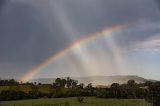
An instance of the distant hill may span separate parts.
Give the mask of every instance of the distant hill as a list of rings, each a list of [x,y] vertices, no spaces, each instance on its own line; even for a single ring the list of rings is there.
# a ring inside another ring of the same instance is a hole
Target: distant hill
[[[72,79],[77,80],[78,80],[79,83],[84,83],[86,86],[88,83],[92,83],[94,85],[111,85],[113,83],[117,83],[121,84],[123,83],[127,83],[128,80],[135,80],[135,82],[139,83],[143,83],[147,81],[153,81],[155,80],[151,80],[143,78],[138,76],[124,75],[118,75],[116,76],[97,76],[81,77],[71,77]],[[55,80],[55,78],[41,78],[39,79],[35,79],[30,81],[30,82],[34,82],[48,84],[52,84]]]

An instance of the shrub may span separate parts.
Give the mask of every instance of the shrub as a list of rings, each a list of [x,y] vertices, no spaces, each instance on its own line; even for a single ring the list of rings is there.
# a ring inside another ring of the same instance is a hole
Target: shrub
[[[83,103],[84,101],[84,97],[78,97],[77,100],[79,103]]]

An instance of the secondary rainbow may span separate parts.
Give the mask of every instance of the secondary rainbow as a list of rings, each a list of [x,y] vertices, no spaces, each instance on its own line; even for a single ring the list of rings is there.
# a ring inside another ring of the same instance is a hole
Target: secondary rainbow
[[[67,55],[67,53],[77,48],[78,48],[83,45],[90,42],[95,40],[99,38],[100,37],[107,36],[111,36],[113,32],[122,30],[123,29],[129,25],[130,24],[126,24],[124,25],[120,25],[111,27],[105,28],[102,30],[93,34],[89,35],[88,36],[77,40],[70,44],[65,48],[61,50],[56,53],[55,53],[43,62],[37,66],[28,71],[28,72],[19,78],[19,81],[26,82],[27,82],[31,79],[34,78],[35,75],[44,70],[42,69],[49,64],[64,56],[65,55]]]

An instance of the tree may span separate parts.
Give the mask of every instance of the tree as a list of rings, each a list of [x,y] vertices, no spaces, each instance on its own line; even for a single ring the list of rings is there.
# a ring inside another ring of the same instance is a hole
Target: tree
[[[67,79],[66,83],[68,88],[70,88],[72,84],[71,85],[72,81],[70,77],[67,77]]]
[[[137,86],[134,80],[129,80],[127,84],[129,88],[129,91],[128,89],[129,95],[128,93],[129,98],[136,98],[136,94]]]
[[[144,99],[146,97],[147,93],[147,89],[143,88],[138,88],[136,91],[136,97],[142,99]]]
[[[145,84],[145,86],[149,86],[148,87],[152,85],[153,83],[150,81],[146,81]]]
[[[136,84],[134,80],[130,80],[127,82],[128,86],[132,87]]]
[[[92,83],[90,83],[85,87],[88,89],[93,89]]]
[[[153,106],[160,106],[160,82],[154,82],[156,83],[151,83],[153,84],[149,86],[148,89],[148,94],[146,98],[147,101],[153,104]]]
[[[0,80],[0,86],[9,86],[18,85],[19,83],[13,79],[9,79],[11,80]]]
[[[118,96],[119,90],[119,84],[117,83],[113,83],[111,86],[112,94],[113,92],[113,97],[117,98],[119,95]]]
[[[78,81],[76,80],[72,80],[71,86],[73,87],[71,88],[76,88],[78,83]]]
[[[60,87],[61,85],[61,79],[59,78],[58,77],[55,81],[57,87]]]
[[[79,89],[83,89],[84,88],[84,84],[82,83],[81,83],[77,86]]]
[[[65,87],[67,82],[66,79],[63,79],[57,78],[53,84],[53,87],[56,88],[64,88]]]
[[[65,88],[63,87],[65,87],[67,82],[66,79],[62,79],[61,82],[61,87]]]
[[[69,77],[68,76],[66,82],[67,88],[76,88],[77,87],[78,81],[76,80],[74,80]]]

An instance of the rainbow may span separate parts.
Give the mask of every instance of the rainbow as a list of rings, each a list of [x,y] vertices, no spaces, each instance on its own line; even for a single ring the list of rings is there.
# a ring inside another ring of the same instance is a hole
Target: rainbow
[[[125,28],[129,25],[131,24],[125,24],[123,25],[119,25],[106,28],[105,28],[102,30],[93,34],[89,35],[88,36],[77,40],[68,45],[67,47],[61,50],[56,53],[55,53],[43,62],[30,70],[25,74],[19,78],[19,81],[26,82],[27,82],[31,79],[34,78],[35,75],[42,71],[43,71],[44,68],[49,64],[53,62],[62,57],[71,51],[75,49],[80,47],[81,46],[97,39],[104,36],[111,36],[112,34],[113,33],[117,31],[119,31]]]

